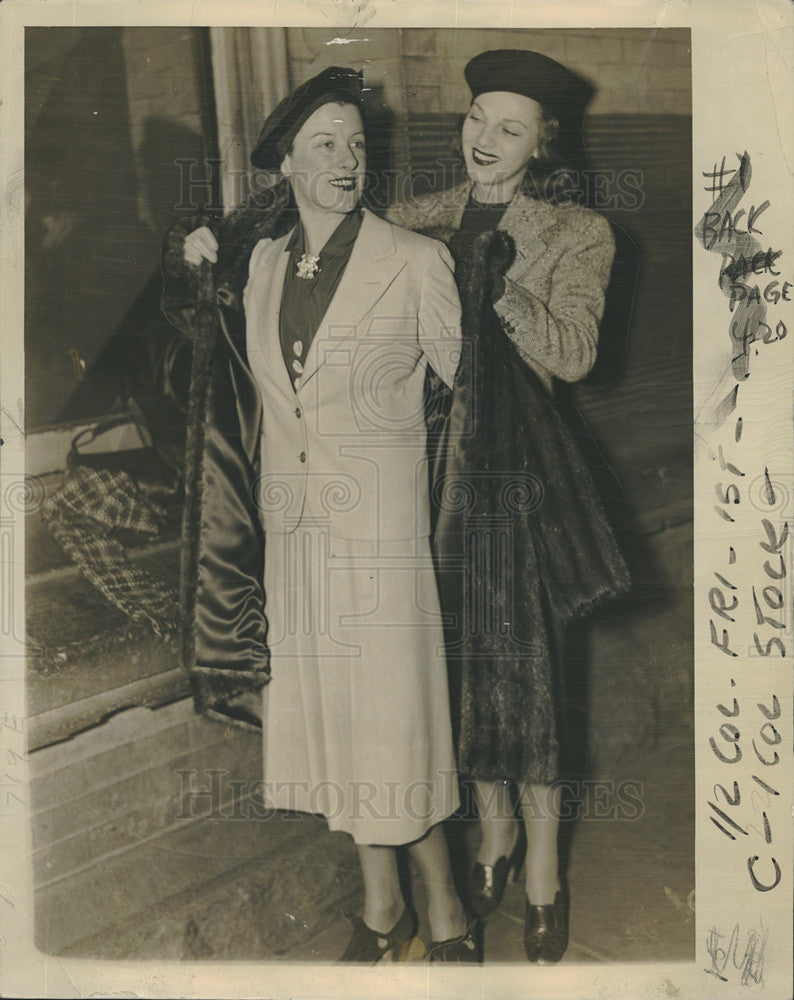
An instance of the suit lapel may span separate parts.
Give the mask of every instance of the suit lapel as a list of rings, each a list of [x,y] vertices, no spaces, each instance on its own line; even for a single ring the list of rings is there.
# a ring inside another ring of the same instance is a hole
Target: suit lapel
[[[277,242],[281,245],[271,264],[271,275],[269,284],[267,309],[262,334],[264,338],[263,350],[268,368],[268,374],[292,395],[293,391],[281,348],[280,329],[280,311],[285,277],[290,255],[286,248],[289,236],[287,235]]]
[[[371,311],[406,264],[405,259],[397,256],[391,225],[364,209],[363,221],[349,260],[333,298],[320,324],[307,354],[302,383],[305,384],[338,346],[352,336],[361,320]]]
[[[290,256],[286,249],[289,233],[274,242],[260,262],[259,267],[267,271],[267,278],[260,286],[260,299],[258,305],[259,323],[251,333],[256,339],[260,354],[261,364],[260,377],[275,385],[283,392],[290,396],[294,395],[289,376],[282,355],[279,330],[279,319],[285,275]]]
[[[499,228],[508,231],[515,241],[516,257],[508,272],[508,277],[514,277],[528,270],[547,248],[547,243],[542,236],[556,221],[555,213],[547,204],[528,197],[519,190],[514,197],[503,215]]]

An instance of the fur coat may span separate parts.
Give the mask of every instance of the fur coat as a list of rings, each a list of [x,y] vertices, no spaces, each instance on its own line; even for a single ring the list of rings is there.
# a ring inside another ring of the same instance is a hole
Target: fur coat
[[[193,353],[185,455],[185,502],[182,526],[180,602],[180,660],[188,672],[196,710],[207,715],[255,725],[258,721],[230,703],[239,695],[260,690],[270,677],[263,585],[264,540],[251,489],[259,464],[257,394],[247,365],[242,297],[252,250],[261,238],[282,236],[297,222],[286,181],[276,188],[260,193],[222,220],[197,216],[174,224],[165,236],[162,264],[164,287],[162,305],[167,318],[192,339]],[[203,224],[212,229],[219,243],[217,264],[193,268],[184,262],[184,237]]]
[[[444,433],[437,436],[433,495],[439,506],[433,543],[438,560],[441,604],[447,620],[458,624],[448,631],[447,646],[457,722],[459,766],[463,773],[485,780],[552,782],[565,770],[565,667],[562,645],[563,627],[628,589],[628,574],[589,472],[566,422],[538,374],[522,359],[491,302],[489,287],[513,263],[515,248],[508,234],[498,231],[471,241],[458,234],[450,239],[463,310],[464,350]]]
[[[442,609],[448,622],[447,649],[460,770],[474,778],[551,783],[564,773],[573,736],[566,728],[568,682],[562,644],[564,627],[629,588],[629,576],[589,472],[564,416],[552,398],[553,376],[573,382],[585,376],[594,362],[601,312],[612,259],[612,235],[603,217],[578,207],[563,210],[518,193],[504,214],[498,230],[473,239],[457,231],[469,193],[466,185],[392,210],[391,217],[447,242],[452,251],[463,312],[463,356],[451,400],[439,404],[441,387],[435,386],[432,493],[436,503],[434,540]]]

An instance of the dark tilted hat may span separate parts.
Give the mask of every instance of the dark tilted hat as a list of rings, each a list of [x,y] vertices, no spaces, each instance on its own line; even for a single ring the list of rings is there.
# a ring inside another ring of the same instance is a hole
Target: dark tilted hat
[[[556,61],[540,53],[526,50],[503,49],[483,52],[469,61],[464,70],[465,78],[471,90],[473,99],[483,93],[496,91],[517,93],[532,99],[539,103],[548,114],[556,116],[583,116],[595,90],[591,84]]]
[[[362,110],[362,73],[349,68],[330,67],[308,80],[284,98],[267,117],[250,158],[253,166],[277,172],[284,157],[289,151],[294,137],[311,114],[324,104],[336,101],[354,104]]]

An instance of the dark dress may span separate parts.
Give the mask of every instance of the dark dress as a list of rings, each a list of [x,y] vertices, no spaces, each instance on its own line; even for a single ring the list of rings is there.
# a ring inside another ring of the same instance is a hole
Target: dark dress
[[[552,783],[566,773],[569,739],[566,734],[564,624],[627,587],[627,575],[585,464],[553,400],[535,372],[524,363],[504,331],[488,295],[488,244],[507,205],[482,206],[470,200],[458,231],[450,241],[464,313],[464,350],[445,431],[436,455],[433,496],[437,506],[434,539],[442,609],[445,614],[447,653],[460,772],[472,778]]]

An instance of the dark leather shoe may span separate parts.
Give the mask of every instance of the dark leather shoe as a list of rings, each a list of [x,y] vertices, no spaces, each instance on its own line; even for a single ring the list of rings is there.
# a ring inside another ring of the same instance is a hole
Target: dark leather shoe
[[[552,904],[534,905],[527,900],[525,914],[524,944],[527,957],[530,962],[543,961],[553,963],[561,959],[567,947],[568,939],[568,898],[566,892],[559,889]]]
[[[353,933],[346,949],[339,962],[355,962],[373,965],[385,957],[395,962],[406,959],[412,942],[416,935],[417,923],[415,915],[407,906],[398,921],[388,933],[382,934],[373,930],[358,916],[352,917]]]
[[[441,941],[432,941],[427,951],[426,959],[430,962],[465,963],[475,963],[483,961],[483,947],[482,924],[478,917],[474,917],[469,920],[466,930],[463,935]]]
[[[476,862],[470,874],[467,889],[467,900],[471,908],[479,917],[484,918],[494,911],[500,904],[508,878],[512,874],[513,883],[517,880],[521,868],[523,851],[523,841],[519,830],[515,845],[509,856],[500,856],[493,866]]]

